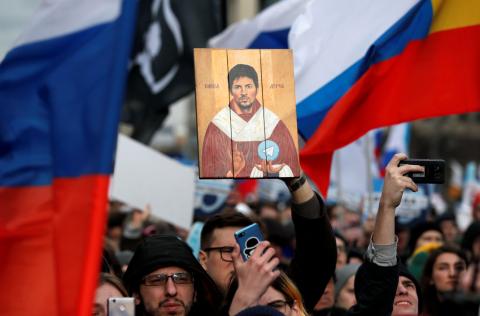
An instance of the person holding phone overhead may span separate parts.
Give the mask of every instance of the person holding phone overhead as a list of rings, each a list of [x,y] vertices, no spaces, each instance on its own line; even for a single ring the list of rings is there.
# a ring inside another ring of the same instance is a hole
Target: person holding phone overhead
[[[237,177],[249,177],[256,178],[269,176],[292,177],[299,174],[298,156],[296,151],[296,147],[286,125],[280,120],[276,114],[262,106],[257,98],[257,92],[259,85],[257,72],[252,66],[244,64],[237,64],[229,71],[228,80],[231,99],[229,105],[216,114],[207,127],[203,145],[201,169],[203,176],[215,178],[221,175],[228,178]],[[260,149],[262,143],[265,148]]]
[[[386,172],[374,229],[365,256],[365,261],[360,267],[356,274],[355,281],[355,295],[357,303],[348,311],[347,315],[352,316],[382,315],[405,316],[420,315],[422,311],[422,295],[419,283],[403,264],[397,259],[397,243],[398,239],[395,235],[395,210],[399,205],[405,190],[417,191],[418,187],[408,175],[410,173],[424,173],[424,166],[406,164],[399,167],[399,163],[407,158],[406,154],[400,153],[393,156],[386,168]]]
[[[328,218],[322,196],[313,191],[303,172],[300,177],[284,180],[292,195],[292,218],[296,233],[296,251],[287,272],[289,278],[287,284],[292,281],[298,289],[305,303],[304,307],[307,311],[311,312],[324,291],[327,284],[333,275],[336,263],[336,246],[334,234]],[[201,234],[201,249],[199,255],[200,262],[222,291],[226,295],[232,279],[238,271],[243,271],[238,276],[239,285],[234,309],[238,310],[260,304],[259,298],[266,292],[272,280],[277,278],[281,272],[277,270],[272,275],[268,272],[277,267],[279,261],[268,241],[263,241],[253,253],[253,261],[249,263],[243,261],[240,255],[240,249],[235,240],[234,233],[253,223],[252,219],[243,214],[237,213],[221,213],[213,216],[206,221]],[[251,273],[245,272],[253,268],[258,259],[262,266],[269,265],[261,274],[257,271]],[[264,279],[259,277],[263,275]]]

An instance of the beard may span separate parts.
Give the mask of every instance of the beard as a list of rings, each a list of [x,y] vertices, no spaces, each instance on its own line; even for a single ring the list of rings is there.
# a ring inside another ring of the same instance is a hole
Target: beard
[[[166,316],[173,315],[184,316],[188,315],[191,309],[192,304],[187,304],[179,299],[173,298],[162,300],[159,304],[154,306],[149,304],[145,305],[142,300],[141,307],[142,312],[137,315],[154,316]],[[173,303],[180,305],[175,310],[169,311],[164,308],[166,304],[170,304]]]
[[[254,102],[249,100],[246,101],[237,103],[242,112],[248,112],[252,109]]]

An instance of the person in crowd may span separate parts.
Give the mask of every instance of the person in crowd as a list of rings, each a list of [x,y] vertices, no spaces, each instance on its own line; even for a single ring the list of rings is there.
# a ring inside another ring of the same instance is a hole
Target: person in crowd
[[[221,303],[221,295],[214,282],[202,267],[194,256],[190,247],[177,237],[169,235],[154,235],[145,238],[141,244],[137,247],[123,278],[128,291],[135,299],[137,316],[188,315],[215,315]]]
[[[347,247],[347,243],[344,237],[337,231],[335,233],[335,237],[337,253],[336,266],[336,270],[340,269],[347,264],[347,255],[348,251]]]
[[[422,278],[424,268],[427,261],[431,253],[442,246],[442,244],[434,242],[429,242],[417,248],[413,254],[409,257],[407,264],[408,269],[415,277],[418,281]]]
[[[312,314],[312,315],[319,316],[330,316],[334,305],[335,297],[335,291],[334,287],[335,279],[333,276],[329,281],[323,293],[319,299],[314,307]]]
[[[444,238],[441,230],[437,223],[431,222],[421,222],[412,227],[410,235],[409,244],[409,248],[411,255],[418,248],[426,244],[431,242],[440,243],[444,243]]]
[[[360,264],[364,262],[364,257],[363,255],[364,249],[358,248],[350,248],[348,252],[347,261],[348,264]]]
[[[354,287],[357,303],[349,310],[347,315],[418,315],[421,311],[421,291],[415,279],[402,264],[397,261],[396,245],[397,241],[394,230],[395,226],[395,210],[400,203],[404,191],[408,189],[416,192],[419,188],[406,174],[412,172],[424,172],[424,167],[413,165],[405,165],[399,166],[400,161],[408,157],[404,154],[396,154],[390,161],[386,168],[385,178],[374,228],[365,256],[366,260],[360,267],[356,274]]]
[[[126,297],[128,294],[120,279],[114,275],[109,273],[101,273],[100,276],[98,286],[96,290],[93,307],[92,316],[107,316],[107,302],[108,298],[113,297]]]
[[[236,242],[234,237],[234,233],[244,227],[254,223],[252,219],[244,214],[239,212],[230,211],[217,214],[209,218],[204,225],[201,234],[201,249],[199,253],[199,261],[205,270],[215,282],[220,290],[226,294],[234,273],[233,260],[232,255]]]
[[[446,243],[449,244],[459,244],[460,231],[457,224],[455,215],[452,211],[448,211],[441,215],[437,218],[436,222],[442,232]]]
[[[223,314],[228,315],[235,315],[243,310],[256,306],[270,306],[285,315],[290,316],[307,316],[308,314],[303,303],[302,296],[292,280],[283,272],[275,268],[278,266],[279,260],[275,256],[275,252],[270,246],[270,242],[266,241],[261,243],[252,256],[245,263],[240,256],[238,245],[235,245],[235,250],[232,255],[236,273],[231,285],[226,295],[225,304],[223,308]]]
[[[408,258],[411,254],[409,248],[410,230],[408,224],[401,222],[398,217],[396,217],[395,224],[395,232],[398,239],[397,244],[397,253],[402,262],[406,262]]]
[[[302,294],[307,311],[311,311],[317,302],[334,272],[336,259],[336,248],[334,235],[327,216],[322,198],[314,192],[302,172],[301,177],[285,180],[287,186],[292,194],[292,217],[296,234],[296,250],[287,272]],[[235,270],[231,256],[236,245],[234,237],[234,232],[245,226],[249,225],[252,221],[243,223],[228,223],[226,216],[220,214],[207,220],[201,233],[201,249],[199,258],[202,265],[225,293]],[[312,251],[323,255],[311,256]]]
[[[423,275],[421,281],[424,297],[425,295],[424,306],[424,314],[430,316],[459,314],[466,315],[464,310],[462,311],[461,306],[448,298],[448,296],[461,291],[460,286],[466,272],[467,266],[467,258],[464,252],[456,248],[448,246],[444,246],[437,249],[431,253],[425,265]]]
[[[471,260],[477,262],[480,260],[480,221],[476,221],[471,223],[468,227],[463,236],[461,245],[463,250],[467,252]]]
[[[336,271],[335,294],[335,308],[339,310],[336,314],[340,314],[340,311],[346,311],[356,304],[355,292],[354,289],[355,275],[357,271],[361,264],[349,264]]]

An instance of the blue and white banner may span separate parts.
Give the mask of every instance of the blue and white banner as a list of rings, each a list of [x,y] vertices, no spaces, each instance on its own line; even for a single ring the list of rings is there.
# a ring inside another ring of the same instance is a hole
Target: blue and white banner
[[[288,35],[291,27],[296,18],[303,12],[307,1],[303,0],[283,0],[272,5],[250,20],[241,21],[231,25],[222,33],[209,40],[209,47],[228,48],[288,48]]]

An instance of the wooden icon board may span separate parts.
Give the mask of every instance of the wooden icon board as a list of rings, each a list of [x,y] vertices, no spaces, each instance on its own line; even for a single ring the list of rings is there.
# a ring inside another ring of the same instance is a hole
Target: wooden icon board
[[[264,178],[297,177],[301,174],[298,155],[298,139],[296,118],[292,50],[260,50],[194,49],[197,128],[199,155],[199,178]]]

